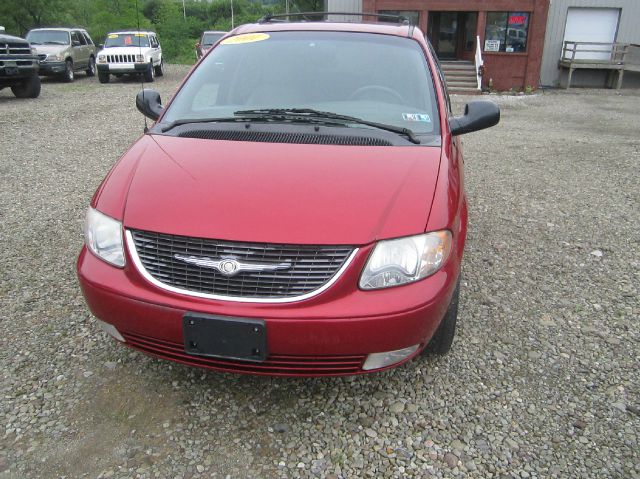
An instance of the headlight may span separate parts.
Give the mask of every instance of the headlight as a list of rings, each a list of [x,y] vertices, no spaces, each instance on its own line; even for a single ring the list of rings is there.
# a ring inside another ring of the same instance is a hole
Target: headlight
[[[89,208],[86,216],[84,232],[86,244],[90,251],[103,260],[115,266],[122,267],[125,265],[121,222],[107,216],[92,208]]]
[[[139,54],[137,55],[136,56],[136,62],[143,63],[145,62],[144,56]]]
[[[47,57],[48,62],[49,61],[64,61],[65,59],[64,55],[62,54],[52,54]]]
[[[391,287],[413,282],[432,275],[442,267],[447,259],[451,250],[452,236],[449,231],[439,231],[425,234],[391,240],[382,241],[377,244],[366,265],[361,276],[359,285],[361,289],[377,289]]]
[[[102,55],[104,56],[98,56],[98,58],[97,62],[100,63],[107,63],[107,59],[106,56]]]

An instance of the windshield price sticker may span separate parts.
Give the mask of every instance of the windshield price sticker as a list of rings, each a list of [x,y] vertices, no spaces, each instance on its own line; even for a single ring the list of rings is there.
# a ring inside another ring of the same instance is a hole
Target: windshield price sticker
[[[404,121],[417,122],[425,122],[430,123],[431,121],[430,116],[427,114],[411,113],[403,113],[402,116]]]
[[[118,38],[118,35],[116,34],[112,34],[108,35],[109,40],[110,39],[114,39]]]
[[[231,37],[226,39],[221,42],[221,45],[238,44],[251,43],[266,40],[271,36],[264,33],[252,33],[250,34],[244,34]]]

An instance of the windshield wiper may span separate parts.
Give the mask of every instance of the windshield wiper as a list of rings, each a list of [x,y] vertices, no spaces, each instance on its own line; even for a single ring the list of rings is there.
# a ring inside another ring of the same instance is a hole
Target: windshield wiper
[[[412,143],[417,144],[421,143],[413,131],[407,128],[370,121],[351,116],[305,108],[283,108],[281,109],[261,109],[241,110],[234,112],[234,115],[245,116],[252,116],[258,118],[283,119],[314,120],[321,120],[326,119],[331,120],[335,120],[347,123],[361,124],[407,136]]]
[[[344,121],[340,121],[319,117],[315,118],[299,116],[294,115],[285,117],[275,115],[271,116],[259,115],[248,115],[246,116],[241,116],[214,118],[212,118],[179,119],[161,126],[159,127],[162,134],[178,126],[182,125],[204,123],[218,123],[216,122],[238,123],[257,122],[272,121],[282,119],[289,121],[300,121],[318,123],[344,124]]]

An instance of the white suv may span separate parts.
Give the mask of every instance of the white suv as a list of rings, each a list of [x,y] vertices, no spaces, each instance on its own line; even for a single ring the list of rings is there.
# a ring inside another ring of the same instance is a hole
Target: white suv
[[[163,65],[162,50],[156,34],[150,31],[120,31],[108,34],[102,50],[98,53],[97,60],[98,77],[101,83],[109,83],[111,73],[119,77],[125,74],[143,74],[145,81],[153,83],[155,76],[163,76]]]

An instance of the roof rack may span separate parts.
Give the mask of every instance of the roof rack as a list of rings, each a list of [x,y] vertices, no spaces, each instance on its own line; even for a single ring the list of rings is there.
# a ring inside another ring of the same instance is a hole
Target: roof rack
[[[302,21],[319,21],[317,20],[313,20],[307,17],[313,17],[331,15],[370,17],[382,18],[396,21],[388,23],[399,23],[405,25],[412,25],[409,19],[406,16],[383,13],[365,13],[343,12],[334,12],[322,11],[320,12],[302,12],[278,14],[267,14],[258,20],[258,23],[285,22],[290,21],[290,17],[302,17]]]

